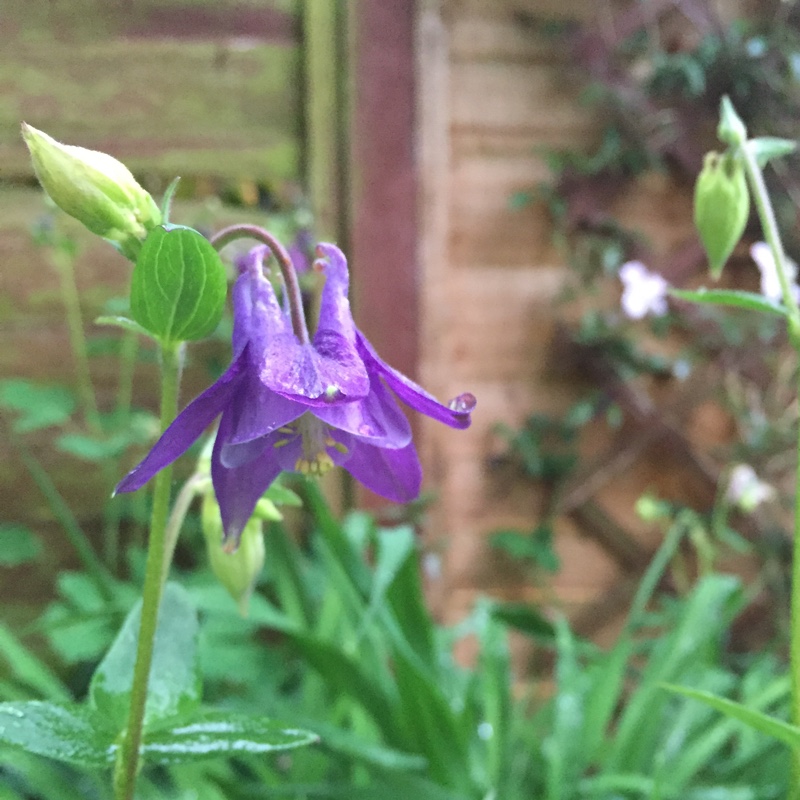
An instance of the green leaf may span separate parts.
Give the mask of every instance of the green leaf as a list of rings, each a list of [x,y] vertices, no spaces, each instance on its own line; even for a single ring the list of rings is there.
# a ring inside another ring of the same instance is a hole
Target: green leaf
[[[266,491],[263,497],[269,500],[276,505],[284,505],[292,507],[302,507],[302,500],[295,492],[275,481],[269,487]]]
[[[144,327],[133,320],[121,315],[109,315],[97,317],[94,321],[96,325],[118,327],[125,330],[145,336],[149,338],[153,338],[151,333]]]
[[[529,533],[511,529],[496,531],[490,538],[490,545],[504,551],[513,558],[523,561],[528,561],[548,572],[557,572],[560,567],[560,562],[552,544],[552,527],[546,524],[542,524],[533,531]]]
[[[41,552],[42,548],[41,541],[25,526],[13,524],[0,524],[0,567],[14,567],[35,560]]]
[[[210,711],[189,722],[147,733],[143,746],[143,755],[146,761],[157,764],[169,764],[206,759],[235,754],[260,754],[291,749],[315,743],[320,740],[317,735],[309,731],[299,730],[279,721],[261,717],[249,716],[221,711]]]
[[[133,272],[131,292],[131,312],[135,321],[158,338],[166,342],[202,339],[210,335],[218,325],[223,313],[227,289],[227,280],[223,265],[215,249],[200,233],[188,227],[165,225],[152,229],[143,245]]]
[[[95,436],[77,433],[64,434],[57,438],[56,443],[57,448],[84,461],[93,462],[98,462],[117,457],[123,453],[133,444],[144,444],[150,440],[150,433],[138,419],[138,424],[106,436]]]
[[[0,382],[0,407],[20,413],[12,428],[18,433],[25,433],[65,423],[74,412],[76,404],[74,396],[68,389],[58,386],[40,386],[23,379],[15,379]]]
[[[74,764],[103,768],[113,762],[114,748],[109,732],[103,728],[100,718],[91,709],[72,703],[55,703],[35,701],[0,704],[0,743],[11,745],[39,755]]]
[[[503,603],[492,606],[491,615],[499,621],[512,628],[536,639],[554,640],[555,636],[555,630],[553,624],[544,617],[534,606],[524,603]]]
[[[696,290],[686,290],[670,289],[668,293],[682,300],[704,304],[729,306],[762,312],[777,316],[785,317],[787,313],[784,306],[766,298],[762,294],[736,290],[711,290],[703,288]]]
[[[187,592],[177,584],[169,583],[165,587],[155,640],[145,716],[145,725],[196,709],[200,701],[200,680],[197,651],[199,625],[196,612]],[[91,681],[89,699],[92,707],[115,721],[120,729],[127,718],[130,700],[129,696],[136,654],[141,613],[141,600],[129,613],[115,641],[96,671]]]
[[[6,664],[12,675],[21,684],[46,697],[59,700],[68,700],[70,696],[68,691],[46,663],[40,659],[30,650],[7,628],[0,623],[0,663]]]
[[[788,155],[794,152],[797,147],[796,141],[775,137],[758,137],[747,142],[747,147],[756,159],[758,165],[762,168],[766,166],[770,160]]]
[[[791,724],[763,712],[709,692],[670,684],[660,684],[664,689],[705,703],[718,711],[794,748],[800,747],[800,727]]]

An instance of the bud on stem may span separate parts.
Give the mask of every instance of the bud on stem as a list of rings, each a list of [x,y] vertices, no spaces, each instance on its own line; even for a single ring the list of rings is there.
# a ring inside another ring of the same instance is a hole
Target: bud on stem
[[[694,220],[707,255],[712,275],[715,279],[719,278],[725,263],[744,232],[749,215],[750,199],[744,167],[741,158],[735,153],[727,152],[722,155],[712,151],[705,156],[703,168],[695,185],[694,210]]]
[[[147,233],[161,222],[161,212],[152,197],[136,181],[128,169],[120,162],[107,154],[75,146],[61,144],[44,133],[23,122],[22,135],[30,152],[35,172],[42,186],[57,206],[86,226],[90,231],[109,240],[129,258],[134,260]]]

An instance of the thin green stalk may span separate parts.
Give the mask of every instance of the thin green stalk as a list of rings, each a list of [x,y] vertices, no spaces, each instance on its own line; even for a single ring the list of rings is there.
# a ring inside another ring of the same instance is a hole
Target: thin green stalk
[[[120,370],[118,380],[117,396],[115,409],[118,423],[120,425],[126,424],[131,413],[134,377],[139,347],[138,334],[131,331],[125,331],[122,337],[120,352]]]
[[[167,466],[155,478],[153,501],[136,661],[134,669],[129,716],[115,768],[114,791],[115,800],[134,800],[143,731],[143,725],[159,610],[163,589],[164,560],[172,474],[172,466]],[[161,350],[162,370],[160,422],[162,432],[176,416],[180,373],[179,347],[164,345]]]
[[[22,439],[10,433],[14,445],[18,452],[23,463],[48,504],[54,516],[63,528],[70,543],[76,552],[84,568],[92,576],[100,590],[109,598],[114,579],[95,552],[93,547],[68,505],[61,495],[49,474],[34,457]]]
[[[164,556],[162,568],[162,582],[166,582],[170,566],[181,528],[190,506],[196,495],[210,486],[211,480],[208,472],[201,472],[193,475],[186,481],[176,497],[173,507],[166,526]]]
[[[800,424],[798,424],[798,441],[797,445],[798,459],[795,475],[794,527],[790,616],[790,672],[791,694],[791,721],[796,725],[800,725],[800,529]],[[789,795],[790,800],[800,800],[800,748],[794,748],[792,754],[792,788]],[[798,377],[798,397],[800,397],[800,371]]]
[[[790,340],[796,352],[800,353],[800,308],[793,293],[786,258],[776,220],[762,172],[751,149],[742,141],[740,147],[744,160],[747,175],[763,231],[774,261],[787,311],[787,326]],[[795,495],[791,594],[790,609],[790,672],[791,694],[790,719],[796,725],[800,725],[800,427],[798,424],[798,440],[797,444],[798,460],[795,473]],[[794,747],[792,751],[792,777],[788,796],[789,800],[800,800],[800,748]],[[800,398],[800,377],[798,383],[798,395]]]
[[[80,306],[80,300],[74,272],[74,258],[62,249],[57,247],[52,251],[51,259],[59,274],[61,293],[65,308],[71,348],[75,362],[78,390],[87,424],[92,431],[97,432],[101,430],[100,417],[90,371],[87,346]]]
[[[791,279],[787,267],[787,261],[774,212],[762,172],[751,149],[743,141],[740,148],[743,155],[746,173],[750,184],[751,190],[766,241],[770,248],[778,276],[784,301],[788,311],[788,326],[791,339],[796,350],[800,350],[800,308],[791,287]]]
[[[138,334],[126,330],[121,341],[120,358],[120,366],[115,413],[115,425],[119,428],[124,428],[129,424],[132,401],[133,384],[138,348]],[[109,568],[115,573],[119,561],[120,539],[120,529],[123,507],[122,497],[109,502],[106,508],[104,531],[104,559]],[[112,487],[121,471],[109,463],[104,463],[104,474],[108,472]]]

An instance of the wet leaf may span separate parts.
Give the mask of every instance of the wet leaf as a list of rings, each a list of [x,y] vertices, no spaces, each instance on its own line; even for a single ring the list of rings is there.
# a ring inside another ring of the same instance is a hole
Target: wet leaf
[[[186,591],[177,584],[170,583],[165,587],[156,635],[145,716],[145,725],[194,710],[200,703],[200,678],[197,653],[197,642],[199,627],[196,611]],[[129,613],[116,639],[92,678],[90,689],[90,704],[94,709],[113,719],[120,729],[127,718],[140,623],[141,600]]]
[[[101,717],[88,708],[71,703],[29,702],[0,703],[0,742],[24,749],[29,752],[66,762],[86,766],[103,767],[113,762],[114,748],[111,735],[102,725]]]
[[[222,711],[209,711],[194,720],[146,734],[142,755],[151,763],[166,764],[200,760],[234,754],[260,754],[296,748],[317,742],[317,735],[309,731],[299,730],[282,722],[266,718],[234,714]]]

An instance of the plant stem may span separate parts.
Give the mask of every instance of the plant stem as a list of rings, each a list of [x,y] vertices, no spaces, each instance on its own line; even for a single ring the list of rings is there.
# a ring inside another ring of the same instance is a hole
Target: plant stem
[[[779,280],[784,302],[788,311],[787,321],[790,338],[795,349],[800,351],[800,308],[793,292],[785,254],[773,209],[762,173],[754,155],[745,141],[741,146],[746,171],[753,197],[766,241],[770,248]]]
[[[182,525],[191,504],[197,494],[210,486],[211,480],[209,474],[205,473],[196,473],[187,480],[177,495],[165,529],[165,539],[164,554],[162,570],[162,582],[166,581],[172,559]]]
[[[238,239],[245,238],[250,238],[265,244],[275,257],[282,274],[292,322],[293,331],[300,341],[306,345],[310,341],[303,306],[301,290],[295,269],[288,253],[281,243],[269,232],[255,225],[241,224],[230,226],[220,231],[211,238],[211,243],[219,253],[228,244]]]
[[[90,371],[88,354],[82,316],[80,308],[80,300],[75,277],[73,256],[57,245],[51,253],[51,259],[59,275],[61,293],[65,308],[71,348],[75,362],[78,390],[88,427],[97,434],[101,429],[100,418]]]
[[[117,417],[117,423],[120,427],[126,425],[131,411],[134,376],[139,348],[138,335],[131,331],[125,331],[122,337],[120,352],[120,370],[118,380],[117,399],[115,413]]]
[[[796,352],[800,355],[800,308],[792,290],[791,280],[779,230],[762,172],[753,153],[746,142],[740,142],[740,148],[743,155],[746,171],[764,234],[771,251],[787,311],[787,327],[790,341]],[[791,696],[790,719],[794,725],[800,725],[800,425],[798,425],[797,464],[795,471],[795,496],[791,595],[790,608],[790,642],[789,647]],[[794,747],[791,754],[792,772],[788,800],[800,800],[800,747]],[[800,398],[800,374],[797,386]]]
[[[798,425],[798,463],[795,470],[795,499],[791,594],[790,617],[790,663],[791,709],[790,719],[796,725],[800,725],[800,551],[800,425]],[[792,781],[789,796],[790,800],[800,800],[800,748],[796,747],[792,749]],[[800,398],[800,371],[798,377],[798,395]]]
[[[159,472],[155,481],[138,644],[131,691],[131,705],[126,729],[122,739],[114,774],[114,795],[116,800],[133,800],[138,772],[146,701],[163,585],[165,538],[169,509],[172,467],[168,466]],[[180,368],[179,345],[162,345],[161,353],[162,369],[160,422],[162,432],[176,416]]]

